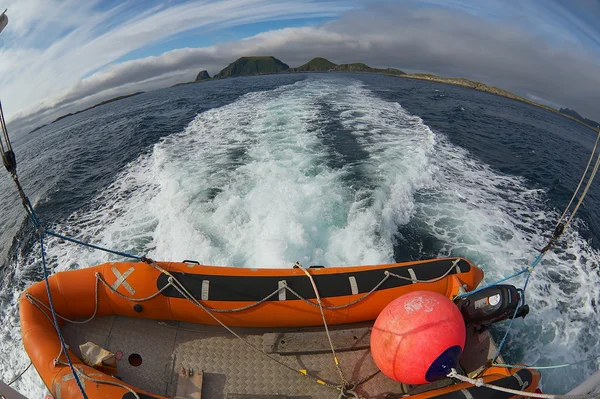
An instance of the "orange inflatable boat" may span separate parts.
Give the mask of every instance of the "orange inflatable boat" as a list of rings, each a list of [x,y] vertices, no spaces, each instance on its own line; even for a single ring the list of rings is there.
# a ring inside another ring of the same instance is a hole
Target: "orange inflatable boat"
[[[328,374],[331,356],[323,336],[323,317],[331,328],[330,334],[338,350],[340,363],[357,377],[371,368],[374,375],[355,385],[355,392],[364,397],[378,396],[385,392],[420,397],[444,396],[458,399],[460,390],[482,390],[462,382],[416,390],[385,378],[374,368],[368,352],[368,336],[372,322],[387,304],[402,294],[417,290],[433,291],[452,298],[462,290],[473,290],[483,278],[483,272],[465,259],[455,258],[370,266],[314,268],[259,269],[207,266],[192,263],[130,262],[108,263],[85,269],[57,273],[49,278],[54,305],[72,359],[88,398],[151,398],[174,397],[201,398],[314,397],[336,397],[328,382],[336,376]],[[21,299],[20,314],[24,346],[36,369],[55,399],[80,398],[81,393],[66,362],[58,335],[53,325],[44,281],[27,288]],[[465,372],[477,372],[487,381],[495,381],[519,388],[534,389],[540,378],[536,371],[484,368],[488,352],[495,348],[487,333],[473,333],[470,345],[468,337],[464,358],[470,353]],[[93,367],[82,362],[84,345],[90,343],[113,355],[114,367]],[[299,375],[295,375],[285,368],[297,370]]]

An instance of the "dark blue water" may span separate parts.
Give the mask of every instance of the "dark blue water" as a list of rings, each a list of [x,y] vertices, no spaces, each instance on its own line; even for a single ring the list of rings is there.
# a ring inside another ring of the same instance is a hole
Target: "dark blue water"
[[[448,85],[373,75],[318,74],[240,78],[188,85],[151,92],[105,105],[62,120],[13,141],[19,163],[19,176],[45,226],[94,243],[166,260],[197,259],[203,263],[287,267],[297,260],[307,264],[367,264],[454,255],[465,256],[484,267],[490,281],[524,267],[544,244],[583,172],[596,137],[592,130],[553,113],[501,97]],[[508,360],[547,364],[580,360],[600,350],[592,332],[599,328],[596,305],[599,295],[600,184],[592,186],[573,226],[533,278],[529,296],[533,314],[517,325],[505,350]],[[1,376],[9,380],[14,364],[26,364],[19,344],[17,305],[18,294],[29,282],[39,280],[38,246],[7,173],[0,178],[0,260],[3,351],[12,355],[0,362]],[[51,265],[58,270],[85,267],[111,258],[50,240],[48,254]],[[578,382],[596,366],[592,363],[562,374],[550,374],[545,386],[558,393]],[[36,394],[41,391],[39,379],[31,375],[22,381],[21,390]]]

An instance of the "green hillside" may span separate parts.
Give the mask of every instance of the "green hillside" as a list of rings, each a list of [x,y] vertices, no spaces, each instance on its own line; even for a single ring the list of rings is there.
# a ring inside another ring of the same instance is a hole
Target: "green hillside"
[[[251,57],[242,57],[230,64],[213,77],[217,79],[239,76],[270,74],[278,73],[289,69],[289,66],[272,56],[255,56]]]
[[[334,63],[324,58],[317,57],[304,64],[298,67],[292,69],[291,71],[296,72],[326,72],[338,66]]]
[[[406,73],[396,68],[387,68],[383,69],[377,68],[373,68],[363,63],[352,63],[348,64],[342,64],[338,65],[330,71],[341,72],[350,72],[373,73],[379,73],[391,75],[403,75]]]

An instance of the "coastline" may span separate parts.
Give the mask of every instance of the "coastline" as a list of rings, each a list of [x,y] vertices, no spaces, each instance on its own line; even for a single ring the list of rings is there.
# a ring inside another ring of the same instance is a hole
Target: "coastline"
[[[336,68],[320,70],[297,70],[300,68],[290,68],[286,70],[275,72],[262,72],[239,75],[220,77],[210,77],[188,82],[183,82],[175,84],[169,87],[173,87],[205,82],[232,78],[233,77],[256,76],[296,73],[300,74],[315,73],[349,73],[374,74],[407,79],[420,80],[452,85],[485,92],[514,100],[547,110],[576,122],[597,132],[600,128],[588,124],[572,116],[561,112],[555,108],[532,101],[508,91],[476,81],[464,78],[447,78],[431,74],[419,73],[407,74],[399,70],[391,68],[386,69],[380,68],[372,68],[364,64],[357,63],[340,65],[334,64]],[[82,110],[60,116],[50,123],[54,123],[62,119],[108,103],[116,101],[143,93],[142,91],[130,94],[124,95],[104,101]],[[32,133],[44,126],[40,126],[30,132]],[[352,68],[355,66],[360,66],[357,68]]]
[[[593,131],[598,132],[600,128],[589,125],[578,119],[569,115],[563,113],[552,107],[532,101],[508,91],[476,81],[471,80],[464,78],[448,78],[430,74],[417,73],[411,74],[402,74],[388,73],[384,70],[368,71],[369,70],[353,71],[334,70],[322,71],[287,71],[268,73],[258,73],[250,75],[232,76],[235,77],[273,75],[295,73],[301,74],[322,73],[346,73],[369,74],[374,74],[387,76],[406,79],[420,80],[452,85],[480,91],[504,97],[550,111],[563,117],[567,118],[593,130]],[[212,78],[196,81],[184,82],[175,84],[170,87],[227,79],[232,77],[226,77],[222,78]]]
[[[555,108],[538,103],[519,96],[506,90],[500,89],[494,86],[489,86],[480,82],[474,81],[464,78],[447,78],[434,75],[416,73],[418,74],[408,74],[396,77],[409,79],[429,81],[463,87],[488,93],[518,101],[547,110],[574,121],[597,132],[599,131],[597,127],[591,126],[576,118],[561,112]]]

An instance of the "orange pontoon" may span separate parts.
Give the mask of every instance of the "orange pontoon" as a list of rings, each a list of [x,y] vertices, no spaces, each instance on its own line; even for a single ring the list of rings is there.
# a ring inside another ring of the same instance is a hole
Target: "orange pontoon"
[[[185,361],[185,344],[214,340],[214,346],[225,345],[229,350],[239,342],[224,328],[207,326],[219,323],[240,329],[243,340],[260,339],[270,331],[282,334],[310,334],[323,324],[315,287],[322,300],[324,317],[334,336],[346,336],[345,329],[367,328],[387,304],[402,294],[416,290],[434,291],[452,298],[462,290],[473,290],[483,278],[483,272],[465,259],[455,258],[369,266],[316,268],[258,269],[207,266],[188,263],[121,262],[104,264],[86,269],[57,273],[49,278],[56,313],[60,315],[71,358],[79,371],[88,398],[154,398],[178,396],[181,387],[189,383],[191,365],[196,365],[196,374],[211,371],[210,359],[202,363],[200,359],[206,352]],[[20,314],[24,346],[36,369],[56,399],[79,398],[81,394],[61,351],[60,341],[51,321],[45,284],[40,281],[27,289],[21,300]],[[118,363],[118,378],[100,372],[82,362],[78,345],[91,338],[98,344],[125,356]],[[540,374],[526,370],[508,370],[491,367],[483,375],[486,381],[504,381],[509,385],[526,379],[528,389],[535,389]],[[414,391],[414,397],[453,396],[462,389],[481,390],[464,382],[419,393]],[[289,396],[308,388],[287,381],[303,378],[283,369],[281,373],[282,393],[288,384]],[[212,389],[204,398],[232,396],[225,389],[242,389],[233,384],[243,377],[232,375],[219,392]],[[380,374],[377,382],[365,381],[366,395],[380,394],[387,383]],[[307,341],[307,349],[296,356],[313,356],[302,361],[316,361],[319,350],[311,350]],[[269,358],[286,356],[276,350],[268,355],[252,354],[268,364]],[[66,321],[90,319],[88,331]],[[129,347],[119,346],[127,333],[138,338]],[[351,345],[341,357],[351,357],[353,349],[362,349],[368,356],[368,348]],[[481,349],[481,336],[475,347],[486,355],[492,340],[485,349]],[[134,354],[145,361],[141,366],[130,360]],[[163,383],[157,378],[145,378],[143,373],[163,376]],[[298,366],[300,374],[311,374],[311,370]],[[182,339],[194,330],[200,335]],[[241,350],[253,352],[251,348],[242,345]],[[159,324],[164,332],[153,331]],[[313,384],[306,378],[301,384]],[[271,381],[275,371],[269,371]],[[240,385],[249,389],[247,382]]]

